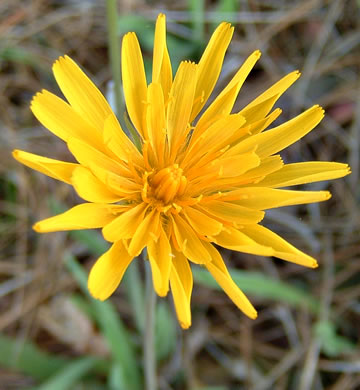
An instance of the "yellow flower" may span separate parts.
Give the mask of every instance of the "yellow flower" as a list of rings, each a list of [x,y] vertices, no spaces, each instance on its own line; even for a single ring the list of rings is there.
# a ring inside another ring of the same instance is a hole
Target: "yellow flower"
[[[347,165],[333,162],[313,162],[284,164],[278,153],[311,131],[323,119],[324,111],[316,105],[289,121],[265,131],[281,113],[280,108],[272,109],[279,97],[296,81],[300,74],[296,71],[287,75],[238,112],[231,113],[240,88],[260,56],[257,50],[247,59],[224,89],[195,121],[215,86],[234,29],[227,23],[221,23],[213,34],[199,63],[181,62],[174,79],[166,43],[165,15],[160,14],[156,23],[151,84],[147,85],[141,51],[135,33],[124,35],[122,46],[122,78],[128,114],[142,141],[140,152],[123,131],[116,117],[101,93],[73,61],[67,56],[59,58],[53,66],[54,75],[68,103],[45,90],[37,94],[31,104],[32,111],[41,123],[65,142],[78,163],[63,162],[17,150],[12,153],[18,161],[49,176],[73,186],[80,197],[87,201],[61,214],[36,223],[33,228],[40,233],[65,230],[101,228],[104,238],[113,243],[112,248],[99,258],[90,272],[88,286],[92,295],[101,300],[107,299],[118,286],[130,262],[146,248],[152,271],[154,288],[159,296],[166,296],[170,286],[179,322],[184,329],[191,325],[190,303],[193,281],[189,261],[206,267],[236,306],[251,318],[257,318],[256,310],[232,280],[220,253],[214,245],[242,252],[265,256],[273,256],[308,267],[317,267],[316,260],[299,250],[259,223],[264,217],[264,210],[277,207],[323,201],[331,198],[328,191],[292,191],[278,188],[343,177],[351,172]]]

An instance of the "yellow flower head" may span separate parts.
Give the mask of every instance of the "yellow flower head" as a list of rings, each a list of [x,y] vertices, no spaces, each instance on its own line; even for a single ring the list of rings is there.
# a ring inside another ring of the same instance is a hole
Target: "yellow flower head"
[[[257,50],[247,59],[224,89],[195,121],[215,86],[234,29],[227,23],[221,23],[213,34],[198,64],[186,61],[181,63],[174,78],[166,44],[165,16],[160,14],[156,23],[153,59],[152,82],[147,86],[142,55],[136,35],[132,32],[124,36],[122,46],[122,78],[128,114],[140,137],[141,147],[140,152],[123,131],[115,115],[101,93],[73,61],[67,56],[59,58],[53,66],[54,75],[68,103],[45,90],[37,94],[31,104],[31,109],[40,122],[65,142],[78,163],[67,163],[17,150],[12,153],[18,161],[49,176],[72,185],[80,197],[87,201],[61,214],[36,223],[33,228],[40,233],[65,230],[101,228],[104,238],[113,243],[112,247],[97,260],[89,275],[88,287],[93,297],[106,300],[118,286],[130,262],[146,248],[152,271],[154,287],[158,295],[165,296],[171,287],[179,322],[184,329],[191,325],[190,303],[193,281],[189,261],[206,267],[233,302],[250,318],[256,318],[257,312],[233,281],[219,252],[214,245],[242,252],[265,256],[272,256],[312,268],[317,266],[316,260],[300,251],[271,231],[259,224],[265,214],[264,210],[277,207],[323,201],[331,198],[328,191],[291,191],[278,188],[342,177],[350,172],[348,165],[331,162],[313,162],[284,164],[278,153],[311,131],[324,118],[322,107],[314,106],[287,122],[265,131],[281,113],[280,109],[272,109],[278,99],[299,77],[299,71],[287,75],[238,112],[231,113],[242,84],[261,55]]]

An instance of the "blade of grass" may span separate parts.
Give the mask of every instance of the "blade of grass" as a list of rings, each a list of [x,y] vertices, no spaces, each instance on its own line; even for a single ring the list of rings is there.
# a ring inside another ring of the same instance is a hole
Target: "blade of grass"
[[[204,40],[204,31],[205,9],[205,4],[204,0],[188,0],[188,7],[191,14],[193,33],[193,40],[197,42],[202,43]]]
[[[69,254],[65,258],[65,264],[78,283],[81,288],[88,296],[96,312],[96,320],[103,334],[106,339],[114,357],[124,374],[124,388],[131,390],[139,390],[142,388],[140,371],[137,362],[135,349],[131,341],[131,335],[129,334],[110,301],[102,302],[92,298],[88,294],[87,283],[87,277],[86,273],[74,257]]]
[[[57,356],[53,356],[42,351],[32,343],[28,341],[25,342],[13,339],[4,335],[0,335],[0,366],[3,367],[12,369],[28,375],[37,380],[44,380],[55,374],[60,369],[64,368],[69,363],[68,359]]]
[[[114,390],[123,389],[125,380],[124,379],[124,374],[122,368],[117,364],[113,364],[107,379],[107,386],[108,390]]]
[[[119,118],[122,110],[122,88],[121,84],[120,63],[120,45],[118,33],[117,0],[106,0],[106,7],[108,34],[108,44],[110,60],[111,70],[114,82],[115,101],[116,109],[116,113]]]
[[[163,360],[170,356],[174,351],[176,347],[176,333],[177,329],[176,324],[173,313],[169,309],[167,302],[161,301],[157,303],[156,318],[155,343],[156,356],[157,360]]]
[[[70,363],[57,372],[54,376],[38,387],[37,386],[37,390],[62,390],[73,389],[75,384],[89,372],[99,361],[99,359],[92,357],[87,357],[79,359]]]
[[[215,16],[215,20],[212,24],[212,29],[214,30],[220,22],[226,21],[227,19],[226,15],[235,15],[239,8],[239,4],[238,0],[220,0],[218,4],[214,11]]]
[[[319,321],[315,326],[315,332],[318,339],[321,343],[321,348],[323,353],[329,357],[337,357],[342,354],[345,354],[356,350],[356,345],[347,338],[343,336],[337,334],[335,325],[329,321]]]
[[[280,281],[272,279],[269,277],[260,273],[228,269],[235,283],[246,293],[266,299],[274,299],[295,306],[307,306],[312,312],[317,313],[319,309],[320,304],[312,295],[301,289]],[[197,269],[193,269],[194,279],[199,283],[207,287],[216,289],[220,289],[220,287],[209,273],[205,270]]]
[[[132,307],[134,311],[134,317],[137,328],[140,333],[142,332],[144,324],[144,290],[140,275],[138,262],[133,261],[130,265],[125,274],[122,282],[125,286],[126,291]],[[69,233],[75,240],[85,245],[93,255],[100,256],[109,249],[109,245],[96,231],[90,230],[74,230]],[[65,207],[53,198],[49,198],[49,208],[55,213],[60,213],[65,211]]]

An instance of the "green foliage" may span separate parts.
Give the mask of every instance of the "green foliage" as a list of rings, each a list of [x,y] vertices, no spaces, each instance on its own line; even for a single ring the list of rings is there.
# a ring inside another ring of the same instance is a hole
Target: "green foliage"
[[[67,365],[62,369],[57,371],[57,373],[44,383],[41,386],[37,387],[37,390],[71,390],[75,384],[91,370],[98,363],[99,359],[94,358],[90,357],[85,358],[77,359],[73,361]]]
[[[131,336],[124,325],[110,301],[102,302],[88,296],[90,301],[96,314],[96,321],[102,333],[105,338],[112,353],[114,359],[117,364],[123,380],[122,387],[130,390],[139,390],[142,388],[140,371],[138,367],[135,348],[131,340]],[[87,285],[87,275],[72,255],[68,255],[66,259],[66,266],[77,281],[85,294],[88,294]]]
[[[193,40],[202,43],[204,40],[204,33],[205,11],[205,1],[203,0],[188,0],[188,6],[191,16],[192,22],[193,36]]]
[[[229,269],[229,271],[234,281],[245,293],[260,297],[264,299],[272,299],[295,306],[305,306],[315,313],[318,311],[319,303],[312,295],[303,290],[281,281],[273,279],[260,273]],[[212,276],[207,270],[199,269],[193,269],[194,279],[199,283],[205,286],[216,289],[221,289]]]
[[[174,352],[176,345],[176,337],[177,323],[175,319],[174,313],[169,309],[169,307],[165,301],[158,301],[156,309],[156,322],[155,339],[155,343],[156,355],[158,360],[162,360],[170,356]]]
[[[42,351],[35,345],[29,341],[15,340],[4,335],[0,335],[0,363],[1,367],[5,367],[29,375],[33,378],[39,380],[43,380],[47,379],[53,375],[59,370],[61,370],[69,363],[68,359],[50,355]]]
[[[40,68],[45,70],[45,68],[34,54],[23,48],[19,46],[15,46],[9,47],[0,48],[0,65],[2,61],[8,61],[28,65],[34,68]],[[50,74],[49,68],[45,71]]]
[[[356,347],[351,341],[346,338],[342,336],[337,334],[335,325],[329,321],[320,321],[315,326],[315,333],[319,341],[321,342],[322,352],[329,357],[337,357],[342,354],[354,351]]]

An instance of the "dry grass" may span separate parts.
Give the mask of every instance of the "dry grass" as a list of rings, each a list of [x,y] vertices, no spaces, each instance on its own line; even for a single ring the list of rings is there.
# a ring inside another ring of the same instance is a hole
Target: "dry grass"
[[[234,267],[267,273],[270,277],[301,286],[322,304],[315,315],[305,307],[295,308],[282,302],[252,298],[259,311],[259,320],[249,321],[219,292],[196,286],[193,300],[193,327],[179,338],[178,349],[159,368],[161,389],[194,389],[217,384],[219,389],[354,390],[360,388],[360,354],[359,350],[360,318],[360,223],[359,202],[360,94],[360,49],[359,2],[352,0],[301,0],[292,2],[284,0],[240,0],[239,11],[222,15],[216,9],[218,1],[207,1],[202,32],[206,39],[219,19],[232,21],[237,29],[221,75],[220,89],[245,57],[254,49],[260,48],[263,53],[260,63],[242,91],[239,104],[243,104],[287,72],[296,69],[302,70],[302,77],[279,103],[283,110],[282,121],[317,103],[323,105],[328,114],[319,127],[302,141],[283,154],[284,161],[323,160],[347,162],[352,165],[352,175],[329,185],[334,197],[325,204],[290,208],[270,213],[266,222],[290,241],[319,259],[320,268],[310,271],[291,264],[227,252],[226,256]],[[1,220],[0,252],[0,333],[22,340],[30,340],[49,353],[69,356],[108,355],[103,338],[86,315],[69,300],[69,294],[78,287],[62,264],[65,252],[72,252],[89,268],[95,258],[84,245],[61,233],[38,235],[30,230],[33,222],[50,215],[47,199],[51,197],[70,205],[78,201],[70,188],[23,167],[12,160],[10,152],[15,147],[51,157],[68,160],[69,155],[64,145],[40,126],[28,108],[32,95],[43,88],[59,93],[51,74],[51,64],[60,55],[67,53],[80,64],[104,92],[111,77],[108,64],[104,2],[87,0],[43,0],[25,1],[1,0],[0,5],[0,206]],[[159,11],[166,12],[170,22],[168,29],[187,46],[193,43],[192,15],[185,2],[126,0],[119,2],[121,12],[141,15],[153,21]],[[0,389],[22,389],[35,384],[31,376],[5,368],[0,369]],[[121,291],[112,298],[123,318],[132,327],[131,308]],[[348,350],[327,344],[333,339],[324,324],[334,325],[337,341],[345,339],[354,346]],[[328,188],[327,182],[312,187],[317,189]]]

